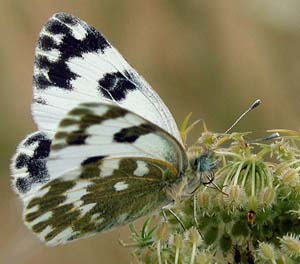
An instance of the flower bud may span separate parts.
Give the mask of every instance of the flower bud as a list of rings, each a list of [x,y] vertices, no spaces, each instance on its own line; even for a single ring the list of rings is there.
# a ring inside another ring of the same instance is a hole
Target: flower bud
[[[200,237],[198,230],[196,228],[192,227],[189,231],[189,237],[190,241],[194,244],[198,244]]]
[[[259,248],[258,253],[262,259],[269,261],[274,261],[275,259],[275,254],[273,246],[267,243],[263,242],[259,244]]]
[[[280,238],[281,248],[288,256],[293,257],[299,257],[300,255],[300,245],[299,236],[291,234],[289,235],[283,236],[283,238]]]
[[[276,195],[276,193],[275,188],[267,187],[260,193],[259,202],[261,204],[267,207],[270,207],[273,203],[275,199]]]
[[[299,179],[299,175],[297,171],[294,169],[290,168],[285,170],[279,175],[279,179],[281,180],[282,184],[289,186],[295,186],[300,184]]]
[[[182,246],[182,236],[180,234],[176,234],[174,238],[174,241],[175,247],[180,249]]]
[[[208,208],[210,205],[210,197],[208,193],[209,192],[199,192],[197,196],[198,205],[201,209],[206,208]]]
[[[227,195],[228,196],[224,196],[223,194],[223,199],[226,204],[231,207],[236,208],[242,208],[245,203],[245,192],[243,188],[238,185],[234,185],[230,186],[224,190]]]

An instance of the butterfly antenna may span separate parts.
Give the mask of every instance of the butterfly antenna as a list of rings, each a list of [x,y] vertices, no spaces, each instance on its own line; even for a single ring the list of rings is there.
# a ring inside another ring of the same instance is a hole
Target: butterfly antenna
[[[236,120],[224,133],[225,134],[226,134],[236,126],[244,116],[257,107],[261,104],[261,100],[259,99],[258,99],[254,101],[247,110],[242,113]]]
[[[277,132],[275,133],[274,133],[270,135],[265,137],[252,140],[247,143],[256,143],[265,141],[272,140],[276,138],[279,138],[281,135]]]

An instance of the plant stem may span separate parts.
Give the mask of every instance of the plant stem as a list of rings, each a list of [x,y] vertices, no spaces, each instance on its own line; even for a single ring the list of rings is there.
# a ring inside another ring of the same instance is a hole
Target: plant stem
[[[196,243],[193,243],[192,251],[190,264],[193,264],[195,259],[196,251]]]
[[[160,240],[158,240],[157,243],[157,251],[158,263],[161,264],[162,264],[161,254],[160,251],[161,247],[160,243],[161,245]]]
[[[179,256],[179,249],[180,248],[176,247],[175,260],[174,264],[178,264]]]

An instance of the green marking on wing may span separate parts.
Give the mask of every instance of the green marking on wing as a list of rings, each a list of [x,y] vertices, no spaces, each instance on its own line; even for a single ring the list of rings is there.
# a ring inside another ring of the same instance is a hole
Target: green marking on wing
[[[24,212],[27,225],[44,240],[50,244],[57,244],[62,243],[111,229],[130,222],[153,211],[168,201],[167,188],[180,180],[178,173],[175,167],[168,163],[152,159],[142,158],[125,158],[118,161],[118,168],[113,169],[110,176],[101,177],[101,171],[109,168],[104,167],[107,161],[116,161],[116,159],[108,158],[100,159],[99,157],[94,161],[91,159],[82,165],[82,169],[78,172],[77,176],[66,174],[42,187],[36,195],[41,197],[32,198],[27,205]],[[140,165],[139,176],[135,174]]]
[[[168,162],[175,166],[178,171],[184,171],[188,165],[187,157],[185,152],[180,143],[171,135],[159,127],[134,113],[115,105],[99,103],[84,103],[74,107],[61,122],[53,139],[52,144],[49,162],[48,163],[49,173],[55,177],[59,177],[61,173],[60,168],[64,168],[67,171],[74,169],[91,155],[109,156],[116,157],[145,157]],[[89,178],[91,174],[99,171],[99,169],[90,165],[87,168],[90,173],[86,173],[83,177]],[[69,158],[74,156],[74,159]]]
[[[82,104],[76,108],[72,109],[68,114],[67,117],[62,120],[60,124],[59,123],[60,128],[65,128],[76,125],[77,126],[76,130],[65,131],[56,133],[54,140],[64,140],[63,143],[55,143],[51,146],[52,150],[59,150],[63,148],[68,145],[79,145],[84,144],[86,138],[89,136],[86,130],[91,126],[96,124],[100,124],[104,121],[118,118],[123,116],[128,112],[124,109],[116,106],[107,105],[103,104],[89,103],[91,104]],[[102,115],[96,114],[93,112],[93,108],[101,109],[101,108],[106,110]]]

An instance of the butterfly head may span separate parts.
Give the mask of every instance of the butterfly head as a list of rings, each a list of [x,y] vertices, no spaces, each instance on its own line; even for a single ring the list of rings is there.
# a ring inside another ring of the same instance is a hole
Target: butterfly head
[[[211,149],[207,149],[205,150],[201,149],[201,151],[194,152],[193,155],[190,155],[189,163],[191,171],[191,176],[188,186],[189,190],[193,193],[195,189],[196,191],[201,185],[205,185],[213,183],[214,179],[215,171],[217,169],[218,165],[218,160],[215,155],[213,150]]]
[[[217,168],[217,160],[215,160],[212,150],[209,150],[201,154],[190,160],[190,165],[194,172],[202,174],[200,173],[210,172]]]

